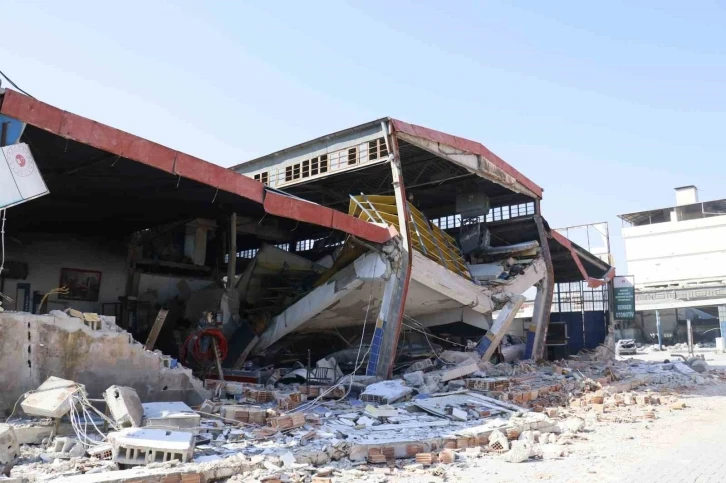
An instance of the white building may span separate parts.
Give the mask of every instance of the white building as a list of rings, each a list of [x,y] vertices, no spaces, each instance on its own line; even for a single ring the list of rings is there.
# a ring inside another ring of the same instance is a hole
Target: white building
[[[719,310],[722,322],[726,324],[726,199],[699,203],[697,187],[693,186],[676,187],[676,206],[619,215],[624,223],[622,234],[625,244],[628,275],[633,276],[636,288],[636,310],[638,314],[631,332],[622,335],[648,339],[654,335],[656,310],[661,319],[666,344],[671,339],[681,342],[685,337],[685,319],[691,319],[694,324],[694,332],[706,341],[720,335],[718,330],[710,330],[719,327]]]

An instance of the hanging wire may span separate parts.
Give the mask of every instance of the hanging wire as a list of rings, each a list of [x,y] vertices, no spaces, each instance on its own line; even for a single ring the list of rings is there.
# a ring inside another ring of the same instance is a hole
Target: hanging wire
[[[34,99],[36,98],[21,88],[8,77],[5,73],[0,70],[0,75],[6,79],[9,83],[19,91],[24,94]]]

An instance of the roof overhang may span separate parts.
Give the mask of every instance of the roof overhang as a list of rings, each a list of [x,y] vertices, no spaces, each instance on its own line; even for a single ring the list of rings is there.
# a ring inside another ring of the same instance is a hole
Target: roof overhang
[[[267,215],[279,217],[284,228],[296,229],[301,222],[305,224],[297,234],[304,237],[306,231],[337,229],[369,241],[383,243],[391,238],[391,232],[386,228],[362,221],[343,213],[278,192],[269,191],[259,182],[209,162],[86,118],[68,112],[8,89],[0,90],[0,117],[8,125],[5,129],[7,144],[22,141],[28,144],[50,191],[49,195],[17,206],[8,211],[9,229],[69,233],[126,234],[155,225],[185,218],[214,217],[218,214],[235,212],[261,218]]]
[[[480,143],[431,129],[394,119],[390,119],[392,130],[398,137],[425,150],[459,165],[478,175],[519,193],[538,199],[542,199],[543,189]]]

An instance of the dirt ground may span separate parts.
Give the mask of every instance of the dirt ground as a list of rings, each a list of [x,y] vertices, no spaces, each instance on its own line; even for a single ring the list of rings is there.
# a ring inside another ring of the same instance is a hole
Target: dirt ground
[[[372,474],[361,478],[369,481],[452,482],[469,482],[506,483],[538,481],[556,483],[592,482],[687,483],[719,482],[726,480],[726,460],[723,456],[723,449],[726,445],[726,425],[720,421],[726,411],[726,383],[717,383],[689,388],[679,388],[664,393],[677,397],[688,406],[682,410],[674,410],[665,405],[655,407],[656,419],[651,421],[623,422],[597,422],[595,414],[585,413],[586,427],[570,444],[565,445],[568,455],[557,459],[532,459],[523,463],[511,463],[504,461],[502,456],[491,454],[470,457],[463,461],[436,469],[407,471],[402,469],[395,475]],[[709,354],[705,355],[712,367],[719,369],[726,367],[726,357]],[[652,360],[668,357],[667,353],[655,355],[651,354],[636,357]]]

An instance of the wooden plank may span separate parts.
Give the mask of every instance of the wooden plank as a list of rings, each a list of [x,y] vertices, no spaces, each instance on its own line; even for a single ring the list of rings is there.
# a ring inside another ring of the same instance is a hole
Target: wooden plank
[[[157,316],[145,344],[145,349],[151,351],[153,350],[154,346],[168,314],[168,309],[161,308]]]

